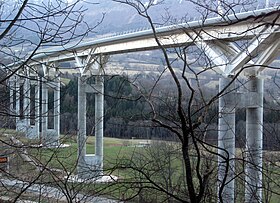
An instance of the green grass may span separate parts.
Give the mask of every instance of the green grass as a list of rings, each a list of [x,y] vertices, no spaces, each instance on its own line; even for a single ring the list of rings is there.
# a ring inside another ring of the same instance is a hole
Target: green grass
[[[73,139],[66,139],[64,144],[68,144],[71,146],[65,148],[47,149],[41,148],[31,149],[30,152],[33,156],[37,158],[44,164],[48,164],[48,166],[59,169],[66,169],[70,171],[74,171],[76,166],[77,156],[77,151],[78,147],[76,141]],[[131,154],[135,147],[125,146],[129,140],[125,140],[113,138],[104,138],[104,169],[111,167],[113,163],[117,160],[118,156],[122,156],[124,154],[128,155]],[[92,137],[88,137],[87,142],[86,148],[87,154],[94,154],[95,148],[95,137],[90,136]],[[138,142],[134,140],[131,144]]]
[[[165,151],[164,147],[160,148],[161,142],[158,146],[155,144],[148,148],[138,148],[134,146],[145,140],[133,140],[112,138],[104,137],[104,170],[109,169],[115,165],[122,157],[129,158],[135,153],[138,157],[134,160],[138,161],[142,159],[151,160],[156,160],[145,166],[145,167],[155,169],[158,163],[163,163],[168,156],[165,157]],[[41,148],[33,149],[29,149],[30,153],[34,157],[35,157],[43,164],[47,164],[51,168],[66,170],[75,174],[77,157],[77,146],[76,137],[61,136],[62,138],[62,142],[66,144],[70,144],[71,147],[54,149],[45,149]],[[172,181],[176,182],[180,179],[183,172],[180,152],[175,151],[173,156],[176,158],[171,161],[172,168],[176,170]],[[271,177],[275,182],[269,184],[274,191],[278,191],[280,181],[279,177],[280,165],[272,167],[270,167],[267,173],[272,172]],[[237,202],[242,202],[244,197],[244,180],[240,181],[236,181],[236,188],[239,188]],[[94,154],[95,142],[95,137],[90,136],[87,140],[87,154]],[[122,171],[116,170],[113,174],[123,178],[130,178],[133,176],[128,169]],[[264,152],[264,156],[271,158],[273,153],[275,157],[275,161],[279,160],[280,154],[276,154],[275,152]],[[271,194],[271,198],[269,202],[273,203],[280,202],[280,196],[276,194]],[[164,175],[164,171],[155,174],[154,178],[159,181]],[[89,185],[88,190],[91,191],[104,186]],[[120,188],[119,190],[116,190],[116,196],[126,192],[124,188]],[[0,129],[0,132],[5,133],[16,133],[12,130],[6,130]],[[30,141],[25,138],[20,138],[25,144],[30,144]],[[242,149],[237,149],[237,156],[241,156]],[[242,163],[236,162],[237,166],[242,167]],[[213,177],[213,185],[216,185],[216,179]],[[38,142],[40,140],[33,140],[32,143]],[[132,190],[128,195],[133,194]],[[264,180],[266,185],[268,180]],[[216,190],[214,186],[212,190]],[[165,163],[169,163],[169,159],[168,161]],[[245,177],[239,177],[243,179]]]
[[[0,128],[0,133],[1,135],[6,134],[11,134],[15,135],[19,133],[15,130],[14,129],[10,129]]]

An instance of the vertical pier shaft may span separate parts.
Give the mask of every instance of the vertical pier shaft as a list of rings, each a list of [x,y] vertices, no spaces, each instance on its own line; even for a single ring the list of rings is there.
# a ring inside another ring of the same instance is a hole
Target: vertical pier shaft
[[[57,135],[57,141],[59,141],[60,131],[60,77],[58,77],[58,79],[57,77],[55,81],[54,96],[54,130],[56,131]]]
[[[47,139],[48,120],[48,93],[47,82],[45,78],[43,76],[42,78],[42,110],[42,121],[41,128],[42,126],[41,133],[41,137],[43,141],[47,141],[44,139]]]
[[[18,126],[20,119],[20,78],[17,74],[16,76],[15,85],[16,103],[15,111],[16,115],[16,129],[18,132],[19,128],[18,130]]]
[[[83,77],[78,77],[78,133],[77,137],[78,135],[77,141],[78,139],[78,166],[77,168],[78,172],[78,176],[81,175],[81,177],[84,170],[83,170],[85,166],[86,146],[86,79]]]
[[[35,102],[34,102],[35,104],[34,109],[35,107],[35,130],[36,138],[40,138],[39,134],[40,132],[40,79],[41,79],[38,75],[37,80],[35,87]]]
[[[96,138],[96,142],[95,153],[96,159],[100,168],[98,169],[101,170],[103,169],[103,132],[104,112],[104,83],[103,76],[96,76],[96,86],[99,91],[95,95],[95,128],[96,135],[95,133]]]
[[[28,77],[24,79],[23,90],[24,97],[23,102],[23,109],[24,119],[24,123],[26,130],[30,127],[30,104],[31,100],[30,95],[31,88],[30,84],[30,80],[28,76],[26,76]]]
[[[10,116],[13,117],[14,115],[14,95],[15,85],[15,81],[11,79],[9,81],[9,87],[10,103]]]
[[[250,101],[248,107],[246,109],[246,165],[245,172],[246,176],[245,181],[245,203],[253,203],[262,202],[262,157],[263,135],[263,80],[253,76],[248,79],[249,80],[246,86],[249,92],[249,99]],[[254,103],[253,105],[250,103]]]
[[[219,83],[219,92],[221,92],[224,88],[225,90],[219,99],[219,109],[218,132],[218,147],[221,149],[218,149],[218,197],[220,202],[222,197],[223,202],[230,203],[234,203],[234,185],[235,165],[234,161],[235,155],[235,116],[236,100],[235,85],[234,80],[231,84],[232,78],[220,78]]]

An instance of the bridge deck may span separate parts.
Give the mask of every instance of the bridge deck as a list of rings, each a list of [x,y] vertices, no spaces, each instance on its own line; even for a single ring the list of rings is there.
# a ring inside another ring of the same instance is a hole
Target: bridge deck
[[[280,11],[278,7],[264,9],[231,15],[223,17],[217,17],[206,19],[203,23],[202,20],[189,22],[181,24],[157,28],[156,27],[156,32],[163,46],[166,47],[178,46],[189,43],[193,43],[193,38],[197,37],[197,31],[205,41],[218,39],[220,40],[234,40],[238,39],[251,38],[260,33],[265,25],[265,22],[269,22],[274,18],[276,18]],[[77,45],[75,44],[70,44],[67,46],[39,50],[37,54],[31,58],[35,61],[41,63],[59,61],[73,60],[75,55],[73,54],[75,53],[79,56],[86,56],[91,53],[96,55],[101,54],[112,54],[123,53],[147,50],[158,49],[159,47],[154,38],[154,33],[152,29],[116,36],[93,40],[83,42]],[[280,21],[278,18],[276,22]]]

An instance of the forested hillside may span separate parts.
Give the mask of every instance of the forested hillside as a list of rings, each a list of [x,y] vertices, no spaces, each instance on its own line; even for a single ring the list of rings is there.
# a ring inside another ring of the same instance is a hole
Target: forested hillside
[[[153,126],[151,119],[151,110],[149,105],[145,100],[143,96],[145,94],[139,92],[131,83],[126,76],[107,76],[105,82],[105,136],[109,137],[124,138],[136,138],[161,139],[170,140],[173,136],[166,130]],[[61,133],[75,135],[77,131],[77,88],[77,78],[73,77],[68,84],[62,87],[61,98]],[[264,119],[265,123],[264,130],[264,147],[268,149],[278,149],[277,143],[280,127],[278,123],[280,119],[280,115],[277,109],[277,103],[271,99],[271,92],[267,92],[265,96],[265,102]],[[175,88],[172,84],[168,83],[168,78],[165,78],[154,91],[158,98],[165,98],[158,101],[161,113],[168,119],[172,119],[170,112],[175,105],[172,100]],[[217,104],[209,108],[207,116],[203,122],[207,124],[201,126],[208,128],[208,134],[204,135],[206,139],[215,143],[217,139],[217,134],[218,108]],[[245,130],[245,109],[239,108],[236,115],[237,135],[237,145],[244,148]],[[89,136],[94,135],[94,94],[87,94],[87,131]],[[141,80],[141,84],[146,84],[148,89],[148,85],[154,76],[144,74],[137,77]],[[203,89],[208,92],[213,94],[218,90],[204,86]],[[269,87],[273,85],[267,82],[265,86]],[[165,92],[163,95],[163,88]]]

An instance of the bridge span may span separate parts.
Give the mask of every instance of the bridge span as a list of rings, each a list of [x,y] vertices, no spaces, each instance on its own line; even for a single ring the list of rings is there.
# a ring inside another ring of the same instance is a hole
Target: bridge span
[[[258,75],[263,69],[279,56],[280,36],[279,30],[280,26],[280,12],[278,7],[269,8],[217,17],[147,30],[110,37],[84,41],[78,44],[73,43],[66,46],[40,50],[28,60],[18,61],[6,67],[9,71],[18,73],[10,77],[10,88],[16,92],[16,106],[13,105],[14,91],[11,91],[11,111],[18,115],[20,114],[20,102],[22,102],[25,110],[24,119],[16,118],[17,130],[25,132],[27,137],[32,138],[41,137],[45,145],[59,146],[60,122],[60,89],[59,62],[75,61],[76,65],[73,69],[79,74],[78,85],[78,162],[77,170],[79,178],[87,178],[102,175],[103,165],[103,121],[104,85],[103,76],[106,71],[106,56],[115,54],[193,45],[201,49],[213,64],[216,71],[220,73],[219,123],[218,142],[219,150],[218,187],[223,181],[227,182],[222,195],[224,202],[234,202],[235,152],[235,111],[237,107],[235,85],[235,76],[242,71],[248,77],[247,92],[243,102],[246,109],[246,144],[247,148],[246,185],[245,198],[247,202],[256,202],[262,199],[262,162],[263,88],[263,79]],[[86,154],[86,93],[95,93],[95,118],[96,140],[95,154]],[[42,106],[35,105],[36,118],[34,126],[30,125],[30,87],[34,86],[36,92],[34,100],[38,105],[40,102],[40,84],[42,88]],[[47,118],[48,110],[48,92],[50,88],[54,89],[54,129],[48,129],[48,122]],[[238,47],[234,42],[243,40],[248,42],[245,48]],[[25,95],[24,100],[20,101],[20,83],[23,84]],[[87,84],[87,78],[92,75],[96,77],[95,84]],[[229,168],[222,157],[229,157]],[[38,114],[42,108],[42,115]],[[40,116],[42,120],[40,125]]]

